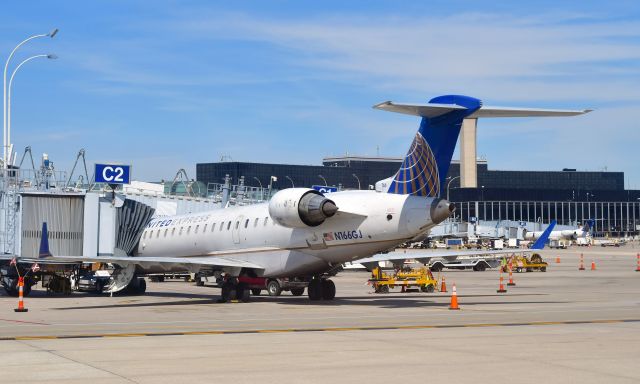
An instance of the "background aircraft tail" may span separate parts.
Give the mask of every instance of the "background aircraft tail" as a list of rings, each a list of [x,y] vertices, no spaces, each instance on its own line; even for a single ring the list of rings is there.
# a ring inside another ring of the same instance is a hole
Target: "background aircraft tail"
[[[545,246],[553,229],[557,223],[557,221],[553,220],[538,239],[537,240],[531,247],[531,249],[536,250],[542,250]]]
[[[481,101],[472,97],[456,95],[448,95],[434,98],[429,101],[427,113],[421,113],[422,118],[419,129],[401,166],[389,185],[388,193],[438,197],[444,188],[445,179],[450,165],[456,143],[460,132],[463,119],[477,111],[482,105]]]
[[[583,232],[586,234],[591,233],[591,232],[594,228],[595,224],[595,220],[591,219],[587,220],[586,220],[584,225],[583,228]]]

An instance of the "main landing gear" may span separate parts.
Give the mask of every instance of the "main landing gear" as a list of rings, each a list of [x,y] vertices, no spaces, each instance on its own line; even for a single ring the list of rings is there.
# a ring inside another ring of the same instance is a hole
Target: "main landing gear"
[[[235,300],[245,302],[249,302],[251,295],[251,290],[248,284],[244,283],[239,283],[237,278],[229,278],[223,282],[221,289],[221,299],[218,301],[223,303]]]
[[[336,287],[332,280],[328,279],[318,278],[314,278],[309,282],[308,289],[308,296],[311,301],[326,300],[334,300],[336,292]]]

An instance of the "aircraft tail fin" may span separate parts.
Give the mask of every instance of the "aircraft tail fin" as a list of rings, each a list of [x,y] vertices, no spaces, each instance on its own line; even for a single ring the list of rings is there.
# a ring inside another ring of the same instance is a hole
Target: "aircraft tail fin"
[[[388,193],[438,197],[444,188],[445,180],[464,118],[472,114],[482,107],[482,101],[471,97],[456,95],[447,95],[431,99],[428,104],[420,106],[397,105],[390,102],[378,104],[374,108],[397,112],[422,116],[419,128],[400,168],[389,184]]]
[[[48,235],[47,224],[46,222],[43,222],[42,229],[42,235],[40,244],[40,248],[38,257],[41,258],[47,258],[52,256],[49,247]]]
[[[587,219],[583,227],[583,230],[585,234],[591,233],[593,230],[595,226],[595,220],[593,219]]]
[[[552,220],[548,227],[545,230],[542,234],[532,246],[531,249],[536,250],[540,250],[544,249],[545,246],[553,229],[557,223],[557,221],[556,220]]]

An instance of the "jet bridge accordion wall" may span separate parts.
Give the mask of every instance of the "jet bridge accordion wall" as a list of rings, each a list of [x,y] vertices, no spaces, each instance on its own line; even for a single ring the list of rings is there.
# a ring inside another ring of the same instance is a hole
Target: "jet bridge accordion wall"
[[[55,255],[81,256],[83,248],[83,232],[84,196],[80,195],[33,194],[35,195],[22,194],[21,246],[21,257],[38,257],[41,238],[43,222],[47,222],[50,251]]]
[[[132,255],[135,248],[146,226],[153,216],[155,209],[143,203],[128,199],[124,203],[122,207],[118,208],[116,222],[116,247],[122,251],[127,255]]]

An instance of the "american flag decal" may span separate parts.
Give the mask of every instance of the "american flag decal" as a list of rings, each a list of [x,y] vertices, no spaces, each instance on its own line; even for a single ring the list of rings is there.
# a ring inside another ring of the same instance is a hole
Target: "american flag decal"
[[[323,233],[323,237],[325,241],[331,241],[335,240],[334,236],[332,232],[327,232],[329,233]]]

